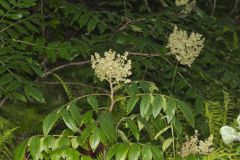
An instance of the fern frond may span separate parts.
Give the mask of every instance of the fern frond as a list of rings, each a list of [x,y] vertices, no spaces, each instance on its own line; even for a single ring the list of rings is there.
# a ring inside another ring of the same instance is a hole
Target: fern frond
[[[218,102],[206,102],[205,107],[206,107],[206,111],[205,114],[208,120],[208,122],[210,133],[211,134],[214,136],[214,142],[217,142],[221,138],[219,132],[220,128],[221,128],[223,123],[223,119],[225,119],[223,114],[224,112],[220,103]]]
[[[221,137],[219,132],[221,127],[224,125],[228,124],[228,121],[233,119],[230,118],[235,118],[236,113],[234,113],[234,106],[228,93],[227,92],[223,92],[224,96],[224,100],[223,103],[219,102],[220,101],[210,102],[206,102],[205,105],[205,116],[207,117],[208,121],[209,128],[210,132],[214,137],[214,144],[219,147],[219,145],[222,145]]]
[[[13,132],[18,128],[8,129],[8,128],[10,124],[10,122],[5,119],[1,117],[0,118],[0,154],[1,156],[7,158],[5,157],[10,158],[11,156],[11,149],[13,145],[14,134]]]

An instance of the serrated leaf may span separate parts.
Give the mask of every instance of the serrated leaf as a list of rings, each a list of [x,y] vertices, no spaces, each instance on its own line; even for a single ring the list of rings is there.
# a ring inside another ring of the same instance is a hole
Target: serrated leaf
[[[41,155],[41,152],[43,147],[41,145],[40,137],[36,136],[32,138],[31,137],[29,148],[31,155],[33,158],[34,159],[39,159]]]
[[[94,132],[90,137],[89,139],[89,143],[93,151],[94,153],[97,148],[100,142],[100,138],[97,132]]]
[[[88,24],[87,23],[89,18],[89,14],[88,13],[84,13],[86,14],[81,15],[78,21],[78,23],[81,29],[84,25]]]
[[[67,155],[67,159],[72,160],[79,160],[80,159],[79,155],[80,157],[80,153],[76,150],[69,148],[68,148],[64,150],[64,155]]]
[[[96,128],[96,124],[94,123],[90,123],[92,124],[88,124],[86,127],[81,133],[80,139],[78,139],[78,141],[81,147],[84,148],[88,148],[89,145],[88,140],[89,137],[95,129]]]
[[[45,136],[47,137],[43,137],[43,151],[44,149],[47,153],[51,147],[52,149],[52,145],[54,141],[55,140],[53,136]]]
[[[84,155],[81,157],[81,160],[92,160],[92,158],[88,156]]]
[[[68,147],[70,143],[69,138],[65,136],[61,137],[58,139],[57,145],[57,149],[58,148]]]
[[[141,156],[142,154],[142,159],[145,160],[152,160],[152,153],[151,149],[149,145],[143,145],[142,147]]]
[[[101,34],[103,34],[106,29],[106,24],[101,22],[97,24],[98,26],[98,28]]]
[[[72,116],[79,126],[81,125],[81,116],[78,109],[77,105],[75,103],[71,103],[69,109],[70,112]]]
[[[18,89],[21,85],[19,81],[15,80],[14,80],[8,84],[5,89],[5,91],[9,92],[10,91],[14,91]]]
[[[173,118],[174,118],[176,109],[176,101],[174,99],[170,98],[169,98],[167,102],[166,112],[167,122],[170,123]]]
[[[61,110],[61,112],[63,120],[69,129],[70,129],[74,132],[78,132],[79,130],[74,119],[68,111],[64,108]]]
[[[93,19],[90,19],[87,25],[87,29],[88,33],[92,32],[95,28],[97,24],[97,20],[95,18],[91,18]]]
[[[6,73],[8,74],[4,74],[4,75],[0,77],[0,86],[3,86],[7,84],[12,81],[13,77],[10,73]]]
[[[188,105],[183,102],[178,101],[180,102],[176,103],[178,104],[178,106],[184,115],[186,119],[190,124],[193,128],[195,123],[194,115],[192,110]]]
[[[139,97],[138,97],[134,95],[132,96],[128,99],[128,100],[126,108],[128,113],[130,113],[133,109],[136,104],[139,100]]]
[[[90,123],[92,119],[92,117],[93,111],[89,111],[85,113],[84,112],[83,117],[82,115],[80,122],[81,120],[81,126],[83,124],[88,125],[88,123]]]
[[[12,95],[18,100],[22,101],[23,102],[27,102],[27,100],[25,96],[17,92],[13,92]]]
[[[33,31],[38,33],[39,32],[38,28],[33,25],[33,24],[28,21],[23,21],[23,24],[28,28]]]
[[[76,149],[77,148],[79,147],[79,144],[77,140],[77,137],[73,137],[71,140],[71,144],[72,148]]]
[[[173,142],[173,138],[170,138],[166,139],[163,143],[162,147],[162,151],[165,152],[165,151]]]
[[[17,147],[14,154],[14,160],[25,160],[26,156],[25,158],[25,152],[28,144],[28,140],[24,140],[26,141],[21,142]]]
[[[4,14],[3,10],[0,9],[0,16],[3,16]]]
[[[134,145],[130,146],[128,157],[129,160],[138,160],[140,156],[141,150],[141,146],[137,144],[132,144]]]
[[[119,130],[117,130],[118,134],[121,138],[124,143],[130,143],[130,142],[127,137],[125,133],[123,131]]]
[[[127,125],[133,134],[134,136],[137,140],[138,141],[139,140],[139,136],[140,134],[137,126],[135,122],[131,119],[127,119]]]
[[[109,112],[102,114],[101,118],[100,119],[100,126],[105,134],[107,138],[110,142],[112,142],[116,141],[117,137],[116,129],[114,128],[116,128],[113,122],[115,121],[113,119],[111,113],[107,113]]]
[[[29,86],[25,86],[24,89],[24,91],[27,96],[30,96],[39,102],[44,103],[45,102],[43,94],[38,90],[36,88],[32,88],[34,87],[27,85]]]
[[[151,101],[151,96],[148,94],[146,94],[141,97],[140,109],[140,113],[142,117],[145,117],[147,114],[150,107]]]
[[[0,0],[0,5],[7,10],[11,9],[10,8],[10,5],[6,2],[8,1],[2,0]]]
[[[119,144],[112,144],[114,145],[110,146],[108,150],[107,149],[106,160],[112,160],[112,158],[116,153],[118,145]]]
[[[97,132],[98,136],[99,135],[101,142],[105,145],[107,145],[108,144],[107,139],[103,131],[99,128],[97,128],[95,132]]]
[[[124,159],[128,156],[127,155],[129,149],[129,146],[126,144],[119,144],[117,147],[115,160],[126,160]]]
[[[163,153],[158,147],[151,145],[152,154],[153,156],[153,160],[160,160],[164,159],[164,157]]]
[[[37,64],[32,64],[31,67],[36,74],[41,77],[43,77],[44,73],[40,66]]]
[[[172,127],[170,126],[168,126],[162,129],[155,135],[154,139],[157,140],[158,137],[170,128]]]
[[[43,124],[43,131],[45,137],[50,131],[56,122],[58,118],[58,114],[55,112],[54,112],[50,114],[44,119]]]
[[[96,97],[97,96],[88,96],[87,99],[88,102],[97,113],[98,111],[98,101]]]
[[[144,81],[140,81],[139,84],[141,89],[145,92],[153,92],[154,90],[158,90],[158,89],[154,83],[152,82]]]
[[[177,134],[180,135],[181,135],[182,131],[182,127],[181,123],[176,116],[173,120],[173,125],[175,129]]]
[[[161,110],[163,107],[164,103],[163,96],[159,95],[158,95],[155,97],[154,98],[152,105],[152,110],[154,118],[156,118],[159,114]]]
[[[8,0],[10,4],[11,3],[13,5],[17,4],[16,3],[16,0]]]
[[[22,18],[23,16],[23,14],[21,13],[9,13],[9,15],[8,13],[6,17],[16,20],[18,20]]]
[[[139,116],[138,119],[138,123],[139,127],[141,124],[141,128],[143,125],[148,134],[150,139],[153,141],[154,139],[154,132],[151,128],[149,124],[146,119],[143,118]],[[139,128],[140,131],[140,126]]]

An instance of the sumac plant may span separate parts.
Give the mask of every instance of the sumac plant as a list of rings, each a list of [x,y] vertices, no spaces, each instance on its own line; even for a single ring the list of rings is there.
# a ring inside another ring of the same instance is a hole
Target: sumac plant
[[[168,154],[173,156],[177,154],[178,143],[177,138],[181,137],[184,128],[181,124],[181,120],[187,122],[194,128],[194,117],[191,108],[185,103],[171,96],[161,94],[154,83],[146,81],[130,81],[131,71],[131,60],[127,60],[128,53],[121,55],[114,51],[108,50],[102,58],[98,53],[91,57],[92,67],[95,71],[96,76],[102,81],[109,83],[109,92],[105,93],[94,93],[80,96],[72,99],[67,103],[48,115],[44,120],[42,125],[43,135],[36,135],[22,142],[17,148],[15,154],[15,160],[22,160],[27,158],[37,160],[42,159],[61,160],[59,159],[74,160],[104,160],[112,160],[110,159],[122,160],[126,159],[133,160],[163,160]],[[85,110],[87,105],[89,109]]]

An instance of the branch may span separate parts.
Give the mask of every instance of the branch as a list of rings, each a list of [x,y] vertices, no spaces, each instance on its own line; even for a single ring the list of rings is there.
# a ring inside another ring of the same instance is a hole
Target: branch
[[[158,53],[145,53],[133,52],[129,52],[128,51],[129,55],[140,56],[153,57],[159,57],[162,56]]]
[[[63,82],[69,85],[79,85],[85,87],[93,88],[99,90],[100,90],[106,93],[109,91],[107,90],[106,90],[100,87],[96,87],[91,85],[88,85],[84,83],[78,82]],[[37,83],[52,85],[63,85],[59,82],[49,81],[40,81]]]
[[[0,110],[2,108],[4,103],[5,103],[8,98],[6,97],[5,97],[1,100],[0,105]]]
[[[45,73],[43,77],[45,77],[53,73],[54,72],[67,67],[72,66],[77,66],[86,64],[90,63],[90,60],[85,60],[87,61],[73,62],[69,63],[58,66],[57,67],[50,70]]]

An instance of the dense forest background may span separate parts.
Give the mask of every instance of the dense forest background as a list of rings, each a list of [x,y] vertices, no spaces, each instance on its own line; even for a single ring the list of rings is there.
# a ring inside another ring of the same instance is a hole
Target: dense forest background
[[[109,93],[109,87],[106,81],[99,81],[95,75],[90,63],[91,56],[96,52],[101,55],[110,49],[120,53],[127,51],[132,62],[132,70],[131,81],[137,83],[136,87],[144,92],[155,92],[175,98],[187,104],[187,108],[174,109],[173,121],[168,129],[165,121],[157,120],[153,118],[150,125],[148,119],[138,120],[147,129],[143,131],[135,126],[131,128],[133,135],[126,128],[118,132],[118,143],[133,141],[133,137],[143,137],[141,143],[153,144],[159,147],[142,153],[141,160],[156,159],[161,156],[167,159],[180,159],[179,153],[187,135],[194,135],[194,131],[198,129],[199,139],[206,139],[212,134],[214,150],[210,155],[189,157],[189,159],[240,159],[240,149],[238,144],[226,145],[222,143],[219,129],[224,125],[236,126],[236,118],[240,112],[240,12],[240,0],[193,0],[184,5],[177,6],[174,0],[24,0],[0,0],[0,138],[0,160],[21,159],[41,159],[42,155],[46,160],[51,153],[47,152],[40,156],[39,145],[41,140],[37,135],[42,135],[42,124],[46,116],[55,112],[61,107],[78,97],[95,93]],[[205,38],[204,47],[200,55],[190,67],[179,64],[174,56],[168,55],[169,51],[166,47],[168,39],[175,25],[189,33],[194,31],[202,34]],[[79,123],[88,126],[87,117],[91,107],[102,106],[107,106],[109,101],[105,98],[93,97],[76,103],[78,109],[85,118]],[[93,144],[97,144],[99,151],[88,150],[81,144],[77,144],[77,149],[81,155],[85,155],[85,159],[105,159],[97,154],[111,143],[104,144],[101,138],[101,145],[93,135],[89,146],[94,150]],[[70,126],[63,115],[63,121],[60,117],[51,135],[66,135],[70,137],[78,134],[69,132],[75,129]],[[100,122],[106,123],[110,121],[118,122],[121,117],[131,117],[121,106],[128,102],[123,101],[115,111],[114,119],[105,119],[100,117]],[[28,145],[31,149],[22,149],[21,153],[15,150],[17,146],[24,147],[23,141],[33,136],[36,138]],[[128,151],[124,150],[124,146],[120,146],[116,151],[116,158],[124,160]],[[94,112],[90,121],[96,123],[100,113]],[[90,129],[86,135],[86,140],[95,131]],[[64,151],[65,157],[70,157],[73,152]],[[137,113],[140,104],[136,103],[134,113]],[[154,152],[163,154],[162,155],[154,154]],[[102,117],[108,118],[109,114]]]

